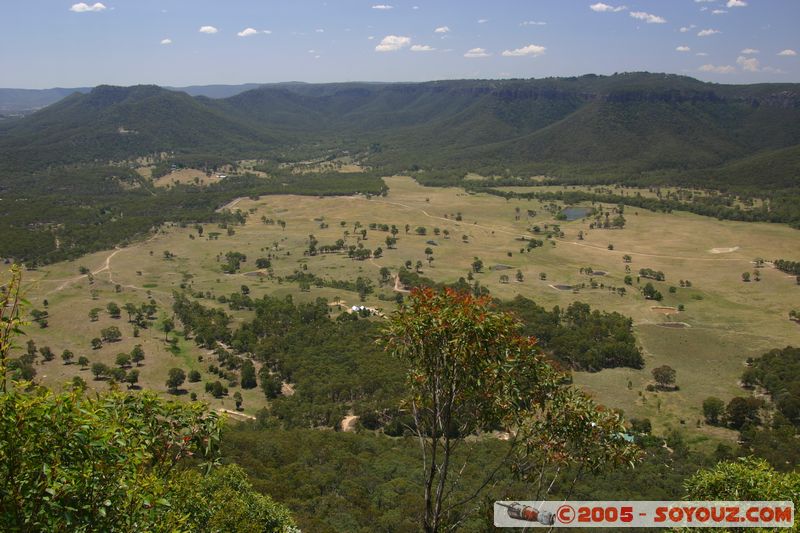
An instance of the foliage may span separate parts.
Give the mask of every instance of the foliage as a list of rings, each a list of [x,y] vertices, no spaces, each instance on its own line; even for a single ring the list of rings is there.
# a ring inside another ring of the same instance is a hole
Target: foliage
[[[777,269],[789,274],[796,275],[800,275],[800,261],[793,261],[781,259],[775,259],[774,264]]]
[[[784,418],[800,428],[800,348],[788,347],[781,349],[774,349],[753,360],[752,367],[745,374],[769,392],[776,407]]]
[[[792,501],[796,509],[800,503],[800,475],[796,472],[782,473],[775,470],[763,459],[749,457],[730,462],[721,462],[709,469],[699,471],[686,481],[686,499],[698,501],[708,500],[717,501]],[[795,513],[795,529],[800,521]]]
[[[663,389],[674,386],[676,379],[676,370],[666,364],[653,369],[652,372],[653,377],[656,382],[658,387]]]
[[[0,450],[2,529],[69,531],[135,529],[153,527],[163,531],[185,528],[186,517],[174,511],[176,490],[181,474],[180,464],[189,456],[211,459],[219,440],[219,418],[197,404],[166,402],[151,393],[135,394],[110,393],[97,398],[84,397],[80,390],[58,394],[40,388],[32,395],[19,392],[15,388],[0,396],[0,421],[3,436]]]
[[[723,400],[715,397],[709,397],[703,401],[702,407],[705,420],[710,424],[717,424],[719,421],[722,414],[724,413],[725,407]]]
[[[642,368],[644,364],[642,353],[636,343],[631,319],[615,312],[611,313],[590,309],[589,305],[581,302],[573,302],[565,309],[556,306],[549,312],[531,300],[522,296],[517,296],[514,300],[507,302],[497,302],[500,309],[514,313],[522,322],[523,332],[527,335],[536,337],[541,348],[553,358],[564,366],[578,370],[597,371],[604,368],[623,367]]]
[[[523,479],[541,476],[544,463],[568,464],[575,460],[588,469],[635,460],[636,454],[618,435],[623,429],[620,417],[613,413],[601,411],[587,398],[561,384],[564,377],[552,368],[535,346],[535,339],[519,335],[520,323],[509,314],[492,311],[488,297],[476,298],[450,290],[438,293],[430,289],[415,289],[406,303],[393,314],[384,330],[383,343],[407,367],[405,404],[414,418],[410,428],[421,446],[424,477],[424,513],[422,524],[424,531],[437,531],[453,527],[462,520],[456,517],[461,507],[479,495],[481,488],[464,500],[453,499],[451,484],[458,485],[459,467],[453,462],[454,451],[467,445],[464,438],[479,431],[498,429],[511,432],[509,454],[484,477],[487,485],[502,465],[512,466]]]
[[[8,281],[0,290],[0,393],[5,393],[7,386],[7,372],[9,368],[9,354],[16,346],[14,341],[18,335],[22,334],[21,328],[23,324],[21,317],[21,306],[24,302],[20,296],[22,273],[20,267],[15,265],[10,269]],[[26,363],[30,365],[32,361]]]

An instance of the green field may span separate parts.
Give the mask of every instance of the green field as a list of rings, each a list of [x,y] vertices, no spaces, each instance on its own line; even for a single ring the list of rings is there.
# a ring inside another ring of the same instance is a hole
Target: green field
[[[607,406],[623,408],[628,416],[651,417],[657,433],[668,427],[686,427],[696,440],[735,439],[734,432],[699,424],[702,399],[712,395],[725,399],[744,392],[737,384],[745,359],[773,348],[800,344],[800,327],[786,318],[800,291],[793,278],[767,265],[760,269],[761,282],[743,283],[741,273],[755,270],[752,259],[798,258],[800,251],[797,231],[783,225],[722,221],[680,212],[664,214],[629,207],[625,209],[626,225],[623,230],[589,229],[589,221],[558,222],[539,202],[468,193],[458,188],[424,188],[406,176],[385,179],[391,190],[386,197],[344,197],[274,196],[239,200],[234,207],[250,213],[246,225],[235,227],[235,235],[207,224],[201,237],[193,227],[166,226],[147,240],[126,248],[99,253],[25,273],[27,297],[34,308],[43,309],[43,299],[49,300],[49,328],[27,327],[27,333],[40,346],[51,346],[57,360],[37,365],[38,378],[50,385],[62,384],[79,372],[92,388],[107,389],[105,382],[92,380],[90,371],[62,364],[59,355],[65,349],[111,365],[117,353],[142,343],[146,354],[139,384],[166,393],[165,378],[169,367],[201,370],[203,381],[183,386],[216,408],[234,409],[232,398],[215,399],[204,391],[203,382],[212,378],[206,371],[208,352],[179,337],[177,354],[168,351],[163,332],[151,327],[135,340],[124,310],[120,319],[112,319],[103,310],[97,323],[89,321],[88,310],[110,303],[143,303],[150,295],[158,304],[160,318],[171,314],[172,292],[182,285],[218,296],[232,294],[248,284],[252,296],[290,294],[297,299],[338,297],[344,305],[362,304],[355,292],[313,287],[302,293],[297,284],[256,275],[255,259],[271,253],[275,279],[307,266],[307,271],[325,279],[352,280],[361,275],[372,279],[376,288],[363,304],[389,312],[393,306],[393,282],[379,287],[379,269],[385,265],[394,273],[408,260],[423,263],[422,276],[449,283],[466,276],[476,256],[486,265],[475,277],[498,298],[509,299],[520,293],[546,307],[563,306],[575,300],[632,317],[647,363],[643,370],[619,369],[574,374],[575,382]],[[356,262],[343,254],[303,255],[312,233],[322,246],[343,238],[356,245],[355,222],[367,229],[370,223],[395,225],[399,228],[397,249],[387,249],[385,232],[369,229],[364,247],[383,247],[383,257]],[[667,281],[654,283],[664,296],[662,303],[645,300],[638,292],[635,278],[640,267],[663,271]],[[679,392],[646,393],[652,368],[664,363],[676,368]],[[564,236],[524,254],[521,237],[540,238],[529,231],[530,227],[559,224]],[[121,327],[123,340],[92,351],[89,340],[110,324]],[[247,254],[240,273],[222,274],[220,257],[231,250]],[[243,391],[245,413],[252,414],[266,404],[260,388]],[[623,287],[624,255],[630,255],[634,282],[624,297],[609,291],[608,286]],[[683,303],[685,311],[668,315],[654,307],[676,307]],[[82,264],[94,272],[94,284],[77,272]],[[262,223],[262,217],[286,220],[286,228]],[[582,285],[587,286],[576,291],[555,290],[554,285]],[[580,274],[583,267],[606,272],[604,276]],[[249,311],[228,311],[239,321],[248,318]],[[424,249],[433,249],[433,265],[428,266]],[[434,228],[450,231],[449,238],[434,235]],[[686,328],[663,327],[668,322],[686,323]],[[680,288],[679,279],[691,280],[692,288]],[[428,230],[424,237],[414,232],[420,225]],[[218,239],[208,240],[209,232],[220,232]],[[523,273],[523,282],[515,281],[517,269]],[[590,288],[591,279],[605,287]],[[219,305],[206,298],[202,305]],[[504,273],[511,282],[500,283]],[[165,250],[175,255],[165,260]]]

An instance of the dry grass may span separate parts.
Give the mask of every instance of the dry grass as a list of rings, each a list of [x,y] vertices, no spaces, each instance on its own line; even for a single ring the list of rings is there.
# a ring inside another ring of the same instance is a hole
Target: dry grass
[[[158,187],[168,187],[177,184],[194,184],[204,186],[212,184],[221,181],[215,173],[208,177],[205,172],[201,170],[185,168],[176,170],[155,180],[154,185]]]
[[[530,297],[546,308],[581,300],[597,308],[632,316],[636,333],[647,357],[645,370],[618,369],[576,374],[574,381],[606,405],[624,409],[629,416],[649,416],[659,432],[669,425],[689,428],[697,438],[734,438],[734,433],[697,425],[703,399],[712,394],[726,400],[744,392],[736,385],[745,359],[772,348],[800,344],[800,327],[785,318],[800,294],[793,279],[772,268],[761,268],[761,282],[741,283],[741,272],[753,270],[751,259],[791,256],[796,251],[797,232],[784,225],[722,221],[680,212],[665,215],[627,207],[625,230],[591,230],[581,221],[560,223],[566,237],[529,253],[519,253],[526,243],[517,240],[534,224],[556,223],[537,201],[510,200],[448,188],[423,188],[407,177],[386,178],[391,190],[386,198],[266,196],[256,201],[242,198],[235,208],[256,210],[233,237],[209,224],[203,232],[220,231],[219,240],[200,239],[192,228],[167,227],[153,239],[120,251],[110,262],[110,269],[95,276],[101,303],[144,300],[148,290],[165,311],[171,304],[171,292],[184,282],[217,296],[239,290],[246,283],[255,298],[266,293],[303,300],[339,297],[349,305],[362,304],[355,293],[321,287],[302,294],[294,284],[243,274],[255,270],[255,259],[273,252],[275,276],[285,276],[306,264],[309,272],[331,279],[373,278],[378,289],[362,303],[389,313],[395,305],[376,296],[393,297],[392,286],[378,287],[378,270],[385,265],[395,272],[407,260],[424,262],[423,275],[449,283],[466,276],[475,255],[487,266],[476,278],[499,298]],[[90,324],[86,315],[93,305],[85,279],[54,290],[76,276],[79,263],[94,269],[102,267],[108,252],[50,266],[28,276],[30,298],[38,308],[44,296],[50,299],[51,329],[29,331],[40,345],[48,344],[59,353],[65,346],[88,355],[88,342],[103,324]],[[636,281],[623,298],[604,288],[556,291],[550,285],[588,285],[591,277],[578,272],[583,266],[607,272],[595,282],[623,287],[625,253],[632,256],[633,276],[642,267],[664,271],[667,281],[654,283],[665,297],[657,307],[686,306],[679,319],[692,327],[682,329],[657,326],[671,320],[638,294]],[[384,257],[358,263],[338,254],[303,257],[309,234],[314,234],[321,244],[331,244],[349,230],[348,244],[356,244],[353,225],[358,220],[365,228],[372,222],[398,225],[398,249],[387,250],[383,231],[369,231],[364,247],[383,247]],[[181,341],[179,357],[165,351],[161,333],[147,333],[145,337],[148,364],[141,370],[144,384],[163,391],[166,369],[178,362],[186,369],[192,368],[202,351],[190,342]],[[664,363],[676,368],[679,391],[655,395],[644,391],[651,369]],[[235,250],[248,255],[239,275],[222,275],[217,256]],[[55,362],[41,372],[50,381],[62,382],[78,371]],[[248,414],[265,403],[259,390],[244,395]],[[286,230],[260,223],[261,217],[286,219]],[[89,357],[112,360],[118,349],[110,346]],[[517,268],[524,274],[524,282],[500,283],[502,273],[514,280]],[[434,264],[428,268],[424,252],[429,245],[434,250]],[[433,235],[434,226],[450,232],[450,239]],[[709,250],[722,247],[736,249],[726,254],[710,254]],[[429,233],[424,237],[413,234],[416,226],[425,226]],[[679,288],[678,279],[692,280],[692,288]],[[512,268],[499,273],[490,268],[501,263]],[[171,262],[163,259],[164,249],[177,255]],[[248,319],[248,312],[234,312],[238,322]],[[114,282],[124,286],[122,295],[114,294]],[[529,219],[525,214],[529,208],[540,214]],[[521,220],[515,220],[515,207],[521,208]],[[128,332],[121,346],[132,345]],[[455,221],[451,215],[461,212],[463,221]],[[233,408],[231,399],[218,407]],[[547,273],[546,281],[539,280],[539,272]],[[667,291],[670,286],[678,287],[674,295]],[[320,229],[320,217],[329,227]],[[576,237],[583,230],[585,241]]]

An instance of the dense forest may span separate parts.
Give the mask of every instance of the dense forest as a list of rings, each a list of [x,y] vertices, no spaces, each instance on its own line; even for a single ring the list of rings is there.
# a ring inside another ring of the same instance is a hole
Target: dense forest
[[[491,81],[461,80],[406,84],[298,84],[266,85],[227,98],[214,100],[151,86],[122,87],[99,86],[87,94],[76,93],[30,116],[4,126],[0,136],[0,169],[35,169],[57,164],[119,160],[161,152],[210,152],[235,158],[279,157],[301,146],[363,152],[369,148],[371,164],[393,171],[419,167],[429,169],[510,169],[516,174],[534,173],[568,177],[572,174],[621,179],[645,175],[657,181],[659,176],[774,188],[796,186],[800,137],[797,85],[767,84],[744,86],[709,84],[683,76],[643,73],[628,73],[608,76]],[[758,158],[770,161],[762,169]]]

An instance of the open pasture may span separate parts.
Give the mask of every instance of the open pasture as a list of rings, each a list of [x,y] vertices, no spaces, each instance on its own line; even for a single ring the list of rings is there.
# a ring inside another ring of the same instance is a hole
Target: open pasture
[[[63,365],[57,355],[67,347],[79,355],[112,363],[115,354],[141,342],[147,354],[140,384],[165,392],[166,371],[173,366],[202,371],[203,381],[183,387],[220,408],[233,408],[233,399],[215,400],[203,391],[203,382],[212,378],[196,357],[208,353],[179,337],[177,356],[167,350],[161,330],[146,330],[135,340],[125,319],[111,319],[102,311],[98,322],[89,322],[88,311],[112,301],[142,303],[150,296],[158,303],[160,316],[171,315],[171,292],[183,286],[217,297],[241,291],[246,284],[253,298],[266,293],[302,299],[323,297],[344,307],[363,305],[389,312],[394,306],[394,281],[380,283],[380,268],[389,267],[393,276],[404,263],[421,264],[421,275],[449,283],[468,276],[476,257],[483,261],[483,269],[472,276],[499,298],[509,299],[521,294],[548,308],[580,300],[594,307],[631,316],[647,362],[644,370],[618,369],[575,374],[575,382],[608,406],[622,408],[628,416],[651,417],[658,432],[668,426],[685,428],[701,439],[733,438],[734,433],[700,424],[702,399],[714,395],[726,400],[742,392],[737,383],[747,357],[757,356],[769,349],[800,343],[800,327],[788,320],[788,312],[800,297],[800,288],[792,278],[768,266],[760,269],[761,281],[742,282],[741,273],[756,270],[751,260],[800,257],[800,234],[784,225],[722,221],[680,212],[665,214],[626,207],[624,230],[590,229],[588,219],[560,223],[536,200],[512,200],[450,188],[425,188],[405,176],[385,178],[391,192],[385,197],[264,196],[257,200],[245,198],[231,205],[249,214],[245,226],[233,226],[233,235],[213,224],[204,224],[202,236],[195,227],[166,226],[149,239],[123,249],[99,253],[25,274],[32,306],[41,309],[45,298],[49,301],[50,326],[42,330],[30,325],[28,332],[39,346],[50,345],[58,359],[37,368],[46,383],[62,383],[79,371],[77,365]],[[355,281],[359,276],[371,279],[375,290],[362,301],[356,292],[312,285],[306,292],[285,278],[300,270],[323,279]],[[374,250],[381,246],[382,256],[361,261],[348,258],[346,253],[305,255],[311,234],[321,245],[332,245],[339,239]],[[652,368],[665,363],[676,369],[678,392],[645,392]],[[645,299],[637,289],[650,280],[636,278],[641,267],[664,272],[666,281],[652,281],[664,297],[660,303]],[[93,352],[88,341],[112,322],[123,330],[123,340]],[[236,274],[223,274],[221,269],[227,252],[240,252],[248,257]],[[243,392],[245,412],[252,413],[266,403],[259,388]],[[372,223],[398,227],[396,247],[390,249],[384,241],[391,233],[369,228]],[[565,235],[549,239],[531,232],[532,226],[551,229],[555,223]],[[272,277],[255,265],[257,258],[270,258]],[[94,285],[77,272],[82,264],[94,272]],[[545,244],[528,252],[524,239],[541,239]],[[237,321],[247,319],[249,311],[229,311]],[[626,263],[631,267],[632,285],[625,285]],[[90,387],[105,387],[82,371]],[[207,306],[228,307],[206,298],[198,301]],[[685,323],[689,327],[660,327],[671,322]],[[626,287],[624,297],[608,289]],[[285,220],[285,227],[263,221]],[[691,280],[691,287],[681,287],[679,280]],[[588,267],[605,275],[585,274]]]

